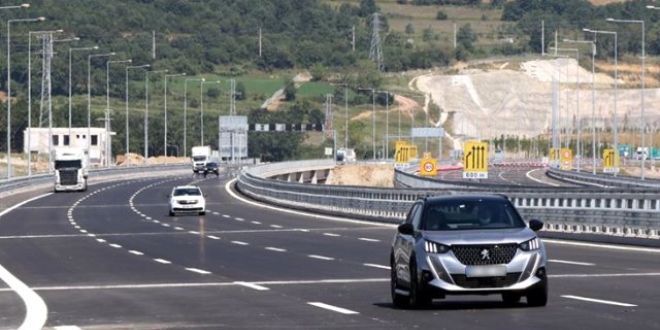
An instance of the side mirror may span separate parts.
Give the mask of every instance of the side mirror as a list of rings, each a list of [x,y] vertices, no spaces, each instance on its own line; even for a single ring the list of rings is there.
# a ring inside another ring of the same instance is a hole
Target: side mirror
[[[413,235],[414,231],[414,228],[412,224],[410,223],[405,223],[398,226],[397,229],[400,234],[407,235]]]
[[[542,221],[535,219],[533,219],[529,221],[529,228],[533,230],[534,231],[538,231],[542,229],[544,224]]]

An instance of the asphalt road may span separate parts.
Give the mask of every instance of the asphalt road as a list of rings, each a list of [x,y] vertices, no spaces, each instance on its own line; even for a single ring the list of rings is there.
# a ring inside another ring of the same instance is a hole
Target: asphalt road
[[[166,196],[173,185],[192,182],[190,176],[129,181],[94,185],[85,193],[46,194],[0,216],[0,264],[6,271],[0,270],[0,329],[14,329],[38,325],[42,319],[46,329],[70,330],[81,329],[467,329],[660,329],[660,285],[660,251],[545,240],[549,258],[550,298],[548,307],[530,308],[523,303],[506,308],[497,296],[459,296],[437,301],[432,308],[421,310],[396,310],[390,302],[388,259],[393,226],[325,218],[257,206],[232,197],[225,189],[226,179],[208,178],[197,182],[207,194],[208,212],[205,216],[192,215],[171,217],[167,215]]]
[[[527,166],[491,166],[488,170],[488,179],[473,179],[472,182],[515,186],[548,187],[576,187],[577,185],[570,183],[556,180],[546,176],[546,168]],[[442,171],[438,172],[437,178],[443,180],[464,182],[468,182],[463,177],[463,169],[456,169],[458,170]]]

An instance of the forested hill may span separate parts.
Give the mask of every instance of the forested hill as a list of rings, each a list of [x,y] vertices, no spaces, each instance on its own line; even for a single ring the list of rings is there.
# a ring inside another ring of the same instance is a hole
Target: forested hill
[[[156,36],[156,62],[177,71],[190,73],[211,72],[217,65],[253,68],[265,70],[308,68],[316,63],[332,68],[354,65],[361,59],[368,58],[369,52],[371,14],[376,10],[374,1],[364,1],[360,4],[339,4],[331,6],[319,0],[208,0],[204,1],[180,0],[33,0],[28,10],[0,10],[3,20],[18,18],[45,16],[47,20],[41,23],[14,24],[11,31],[62,29],[68,34],[81,37],[80,45],[91,44],[99,45],[100,49],[109,50],[133,59],[135,63],[152,63],[152,30]],[[356,26],[357,50],[352,52],[352,26]],[[262,57],[259,56],[259,33],[260,27],[262,32]]]

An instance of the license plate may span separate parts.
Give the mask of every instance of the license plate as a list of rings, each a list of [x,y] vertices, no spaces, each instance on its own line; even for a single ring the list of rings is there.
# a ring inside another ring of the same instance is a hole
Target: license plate
[[[486,266],[466,266],[466,277],[501,277],[506,276],[506,266],[502,265],[490,265]]]

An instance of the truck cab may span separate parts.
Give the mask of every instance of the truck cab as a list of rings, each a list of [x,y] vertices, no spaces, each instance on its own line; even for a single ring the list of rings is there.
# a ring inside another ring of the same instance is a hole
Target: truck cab
[[[86,154],[84,149],[78,148],[58,148],[54,150],[55,154],[53,168],[55,176],[54,192],[67,191],[87,191],[87,179],[88,175]]]

